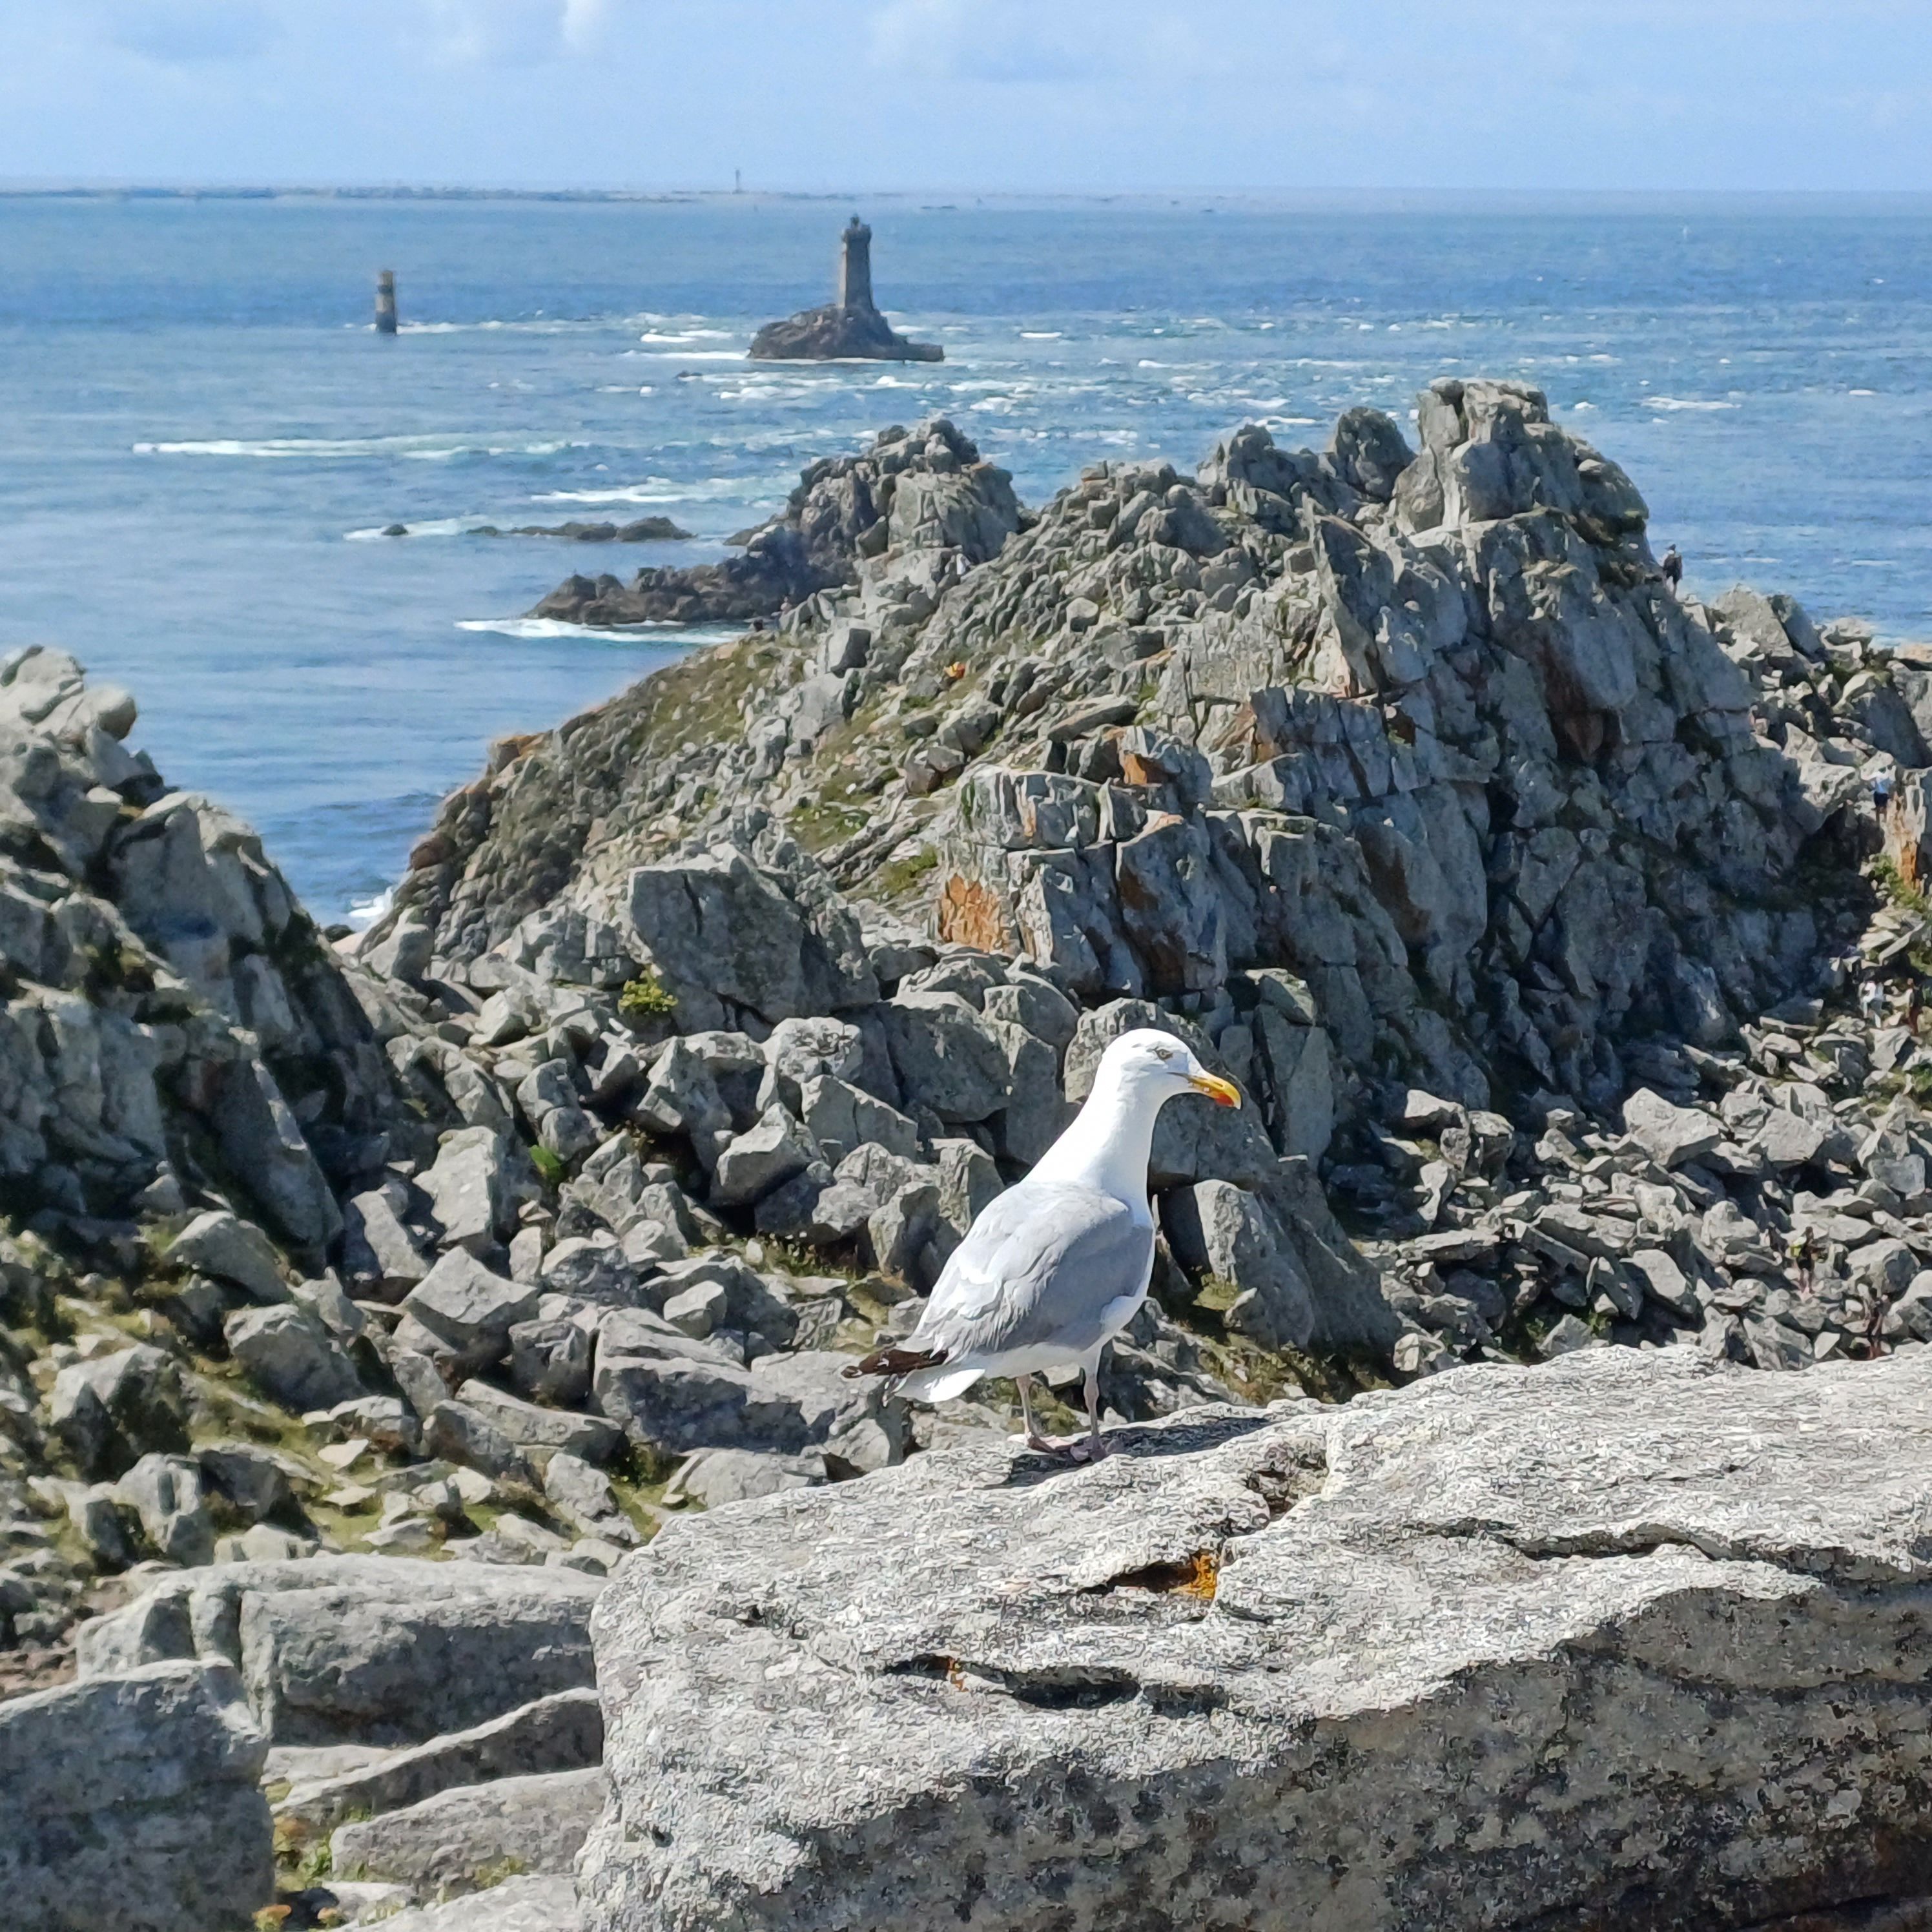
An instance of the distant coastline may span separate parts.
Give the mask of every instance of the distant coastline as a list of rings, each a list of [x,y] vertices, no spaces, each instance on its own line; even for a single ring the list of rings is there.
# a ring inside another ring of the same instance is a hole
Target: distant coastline
[[[530,187],[394,184],[218,184],[27,181],[0,179],[0,201],[273,201],[566,203],[657,206],[844,202],[860,194],[871,204],[937,211],[970,206],[1024,207],[1169,207],[1198,202],[1208,214],[1220,208],[1280,212],[1533,214],[1589,212],[1730,213],[1805,212],[1849,215],[1922,213],[1932,206],[1932,190],[1793,191],[1586,190],[1539,190],[1210,186],[1197,184],[1124,192],[1044,188],[1036,190],[992,190],[964,186],[926,190],[868,188],[860,183],[793,188],[683,186],[652,188]]]

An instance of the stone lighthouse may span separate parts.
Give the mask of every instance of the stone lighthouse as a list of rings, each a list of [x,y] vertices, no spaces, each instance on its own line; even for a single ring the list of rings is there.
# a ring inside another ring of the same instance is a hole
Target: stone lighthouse
[[[847,309],[874,310],[870,261],[871,230],[855,212],[842,234],[837,304]]]
[[[748,352],[754,358],[832,360],[852,358],[937,362],[944,359],[940,346],[911,341],[896,333],[874,304],[869,254],[873,231],[855,212],[841,234],[836,299],[832,303],[766,326],[756,335]]]

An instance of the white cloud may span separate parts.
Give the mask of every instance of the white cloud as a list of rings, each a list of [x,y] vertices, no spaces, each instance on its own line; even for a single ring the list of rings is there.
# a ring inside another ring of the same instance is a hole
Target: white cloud
[[[924,79],[1009,84],[1050,83],[1086,78],[1100,71],[1103,64],[1090,22],[1078,28],[1042,20],[1040,8],[1012,0],[889,0],[872,17],[870,56],[879,67]]]
[[[544,61],[590,49],[613,9],[613,0],[420,0],[432,50],[440,58],[456,64],[512,65]]]

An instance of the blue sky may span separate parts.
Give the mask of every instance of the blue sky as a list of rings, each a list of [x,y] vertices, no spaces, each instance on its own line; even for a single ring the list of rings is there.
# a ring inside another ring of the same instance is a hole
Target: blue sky
[[[1932,190],[1932,0],[0,0],[0,178],[186,182],[443,183],[499,186],[723,187],[806,190],[1135,190],[1163,189]]]

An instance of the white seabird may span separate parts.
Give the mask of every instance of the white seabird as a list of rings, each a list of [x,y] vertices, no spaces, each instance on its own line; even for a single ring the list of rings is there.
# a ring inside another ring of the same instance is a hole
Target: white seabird
[[[1101,1455],[1097,1367],[1105,1343],[1130,1322],[1148,1290],[1154,1250],[1154,1223],[1148,1193],[1148,1162],[1156,1114],[1169,1098],[1200,1091],[1222,1106],[1240,1106],[1239,1089],[1204,1070],[1183,1041],[1156,1028],[1124,1033],[1106,1049],[1082,1110],[1024,1179],[999,1196],[977,1218],[944,1268],[915,1330],[902,1344],[874,1352],[844,1372],[894,1376],[902,1394],[929,1402],[956,1397],[984,1376],[1012,1376],[1018,1387],[1026,1440],[1031,1448]],[[1040,1436],[1030,1408],[1033,1375],[1074,1366],[1083,1370],[1089,1430],[1084,1444],[1058,1443]]]

